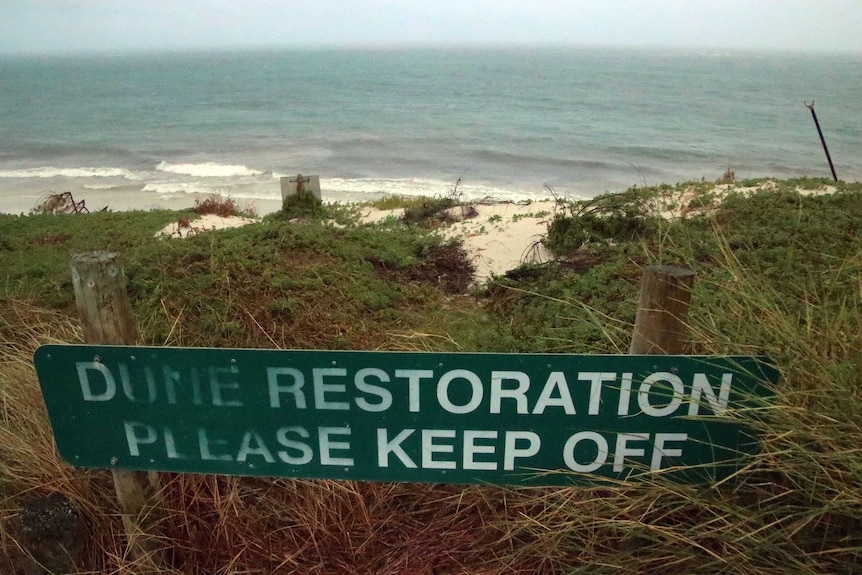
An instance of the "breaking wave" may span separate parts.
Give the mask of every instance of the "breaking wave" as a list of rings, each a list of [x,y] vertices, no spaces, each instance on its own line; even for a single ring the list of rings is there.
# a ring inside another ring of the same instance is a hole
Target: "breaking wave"
[[[197,177],[227,177],[250,176],[262,175],[263,172],[241,165],[220,164],[214,162],[173,164],[163,161],[156,166],[156,170],[164,172]]]
[[[48,167],[33,168],[9,170],[0,170],[0,178],[52,178],[56,177],[75,178],[114,177],[121,177],[130,180],[136,181],[140,179],[135,173],[127,169],[122,168],[102,167],[82,167],[70,168]]]

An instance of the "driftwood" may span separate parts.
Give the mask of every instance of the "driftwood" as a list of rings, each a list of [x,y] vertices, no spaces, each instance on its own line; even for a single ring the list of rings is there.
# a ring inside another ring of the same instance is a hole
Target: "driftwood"
[[[71,192],[65,192],[58,194],[52,194],[40,202],[31,212],[33,214],[69,214],[90,213],[85,204],[85,200],[81,200],[80,202],[76,202]]]

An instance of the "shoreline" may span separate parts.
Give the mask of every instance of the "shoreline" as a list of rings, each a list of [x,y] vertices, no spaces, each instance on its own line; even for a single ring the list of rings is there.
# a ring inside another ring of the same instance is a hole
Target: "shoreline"
[[[79,202],[83,200],[89,212],[114,211],[186,210],[194,206],[196,202],[214,196],[220,196],[233,199],[243,210],[252,210],[261,217],[281,209],[282,203],[280,193],[276,191],[271,198],[246,197],[206,192],[188,192],[162,193],[150,191],[119,192],[108,190],[87,190],[83,192],[72,192],[75,201]],[[0,196],[0,214],[27,215],[54,192],[46,192],[38,195],[32,194],[16,196]],[[329,204],[355,204],[374,201],[387,197],[402,195],[396,192],[327,192],[322,190],[322,202]],[[490,196],[483,198],[466,197],[462,199],[463,203],[481,202],[506,203],[534,202],[552,199],[548,194],[514,199]],[[414,197],[414,194],[402,194],[406,197]],[[572,199],[585,199],[580,197]]]
[[[495,275],[501,275],[525,262],[540,263],[548,260],[550,255],[541,242],[560,204],[554,198],[519,202],[490,198],[485,201],[465,199],[461,204],[473,206],[475,213],[439,229],[441,235],[448,240],[459,239],[475,267],[474,282],[481,283]],[[76,201],[84,200],[91,213],[100,210],[99,205],[104,204],[112,211],[186,210],[194,206],[196,200],[203,200],[214,195],[207,193],[191,193],[161,194],[150,192],[123,195],[119,203],[116,192],[94,191],[84,197],[75,197]],[[177,221],[153,233],[156,237],[181,238],[228,228],[254,224],[259,218],[281,209],[282,199],[253,199],[233,198],[242,211],[253,211],[257,218],[251,219],[236,216],[223,218],[211,214]],[[731,190],[748,193],[760,190],[775,189],[777,179],[764,179],[758,186],[745,187],[742,182],[710,182],[705,189],[697,189],[697,183],[667,191],[667,195],[653,207],[666,219],[685,217],[690,211],[711,210],[708,206],[691,210],[690,203],[698,196],[713,195],[712,206]],[[389,217],[400,217],[404,209],[381,210],[369,206],[364,208],[360,217],[362,223],[373,224]],[[834,186],[824,184],[821,189],[796,188],[801,194],[830,193],[836,191]],[[341,203],[341,199],[334,201],[323,194],[324,203]],[[366,194],[361,200],[374,200]],[[0,212],[7,208],[0,201]]]
[[[202,193],[162,193],[146,191],[119,194],[114,191],[89,190],[85,193],[72,193],[76,202],[84,201],[90,213],[102,211],[116,212],[166,210],[171,211],[188,210],[197,202],[218,194]],[[18,215],[27,215],[52,193],[46,193],[39,196],[0,197],[0,213]],[[250,208],[261,216],[277,211],[281,208],[281,199],[253,199],[233,198],[243,209]]]

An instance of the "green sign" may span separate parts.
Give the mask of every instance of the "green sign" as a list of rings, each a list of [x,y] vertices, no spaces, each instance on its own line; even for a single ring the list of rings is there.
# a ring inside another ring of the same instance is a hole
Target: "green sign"
[[[656,471],[699,481],[725,477],[737,467],[743,455],[757,450],[757,441],[743,415],[766,404],[778,374],[763,357],[731,357],[363,352],[50,345],[37,349],[35,363],[59,451],[74,466],[262,476],[425,482],[557,485],[607,478],[624,479]]]

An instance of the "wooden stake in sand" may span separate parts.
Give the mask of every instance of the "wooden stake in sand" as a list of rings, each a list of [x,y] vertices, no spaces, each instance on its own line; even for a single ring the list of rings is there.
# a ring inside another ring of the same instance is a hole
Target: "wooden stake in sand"
[[[74,255],[71,260],[71,269],[77,307],[82,324],[85,342],[90,344],[131,345],[135,344],[136,332],[127,295],[123,269],[116,253],[98,251]],[[159,572],[163,563],[159,544],[154,534],[154,527],[157,521],[155,510],[159,501],[159,481],[157,472],[142,472],[122,470],[112,470],[115,488],[128,540],[129,552],[136,565],[138,573]]]
[[[634,330],[629,354],[680,354],[684,352],[687,330],[687,316],[695,274],[692,270],[673,266],[656,265],[645,268],[641,286]]]

